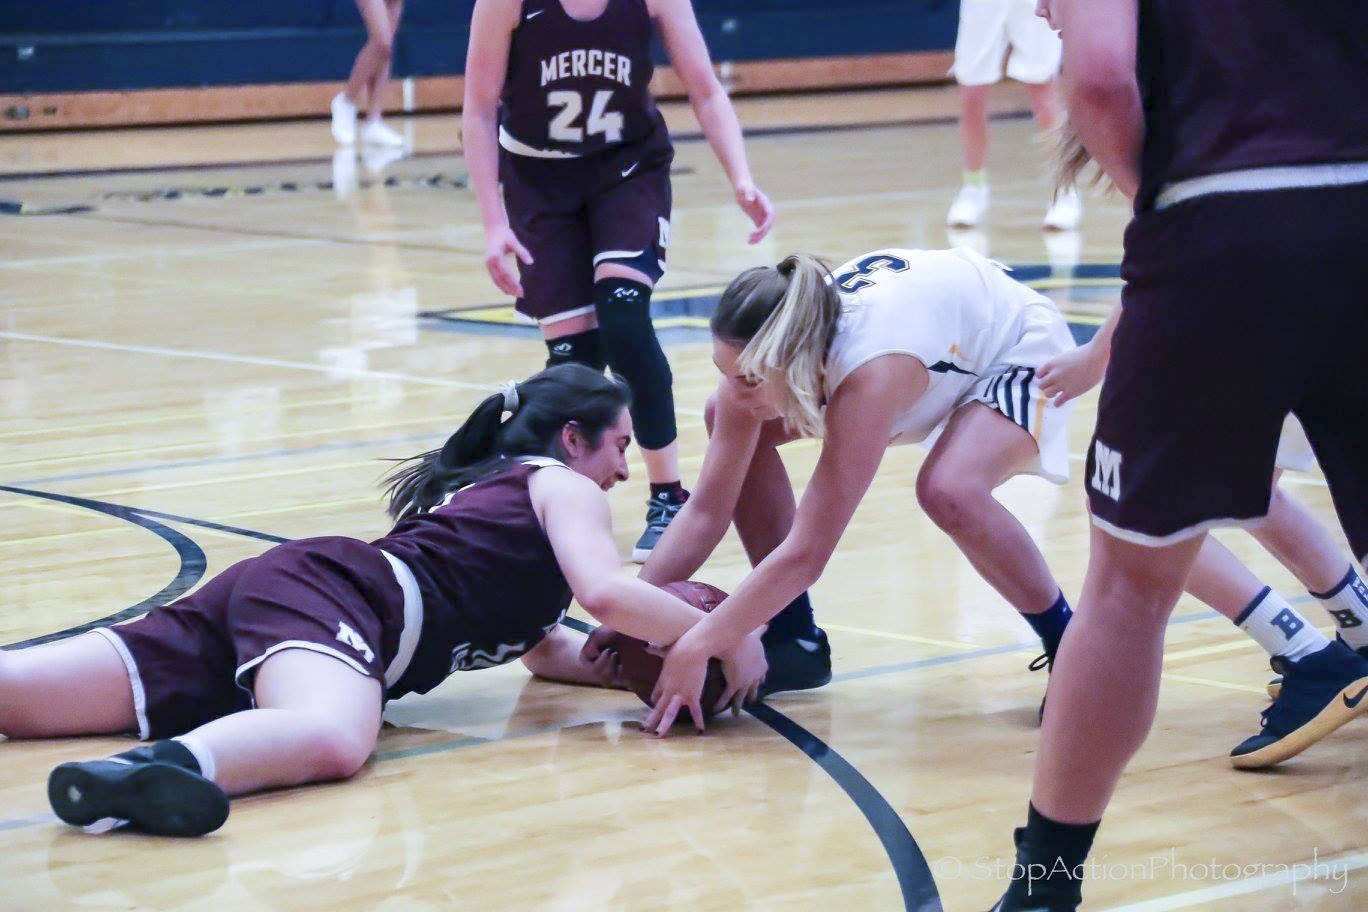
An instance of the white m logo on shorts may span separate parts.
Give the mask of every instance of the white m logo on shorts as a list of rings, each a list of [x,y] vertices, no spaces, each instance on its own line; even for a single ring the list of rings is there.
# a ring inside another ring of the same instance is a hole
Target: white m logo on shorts
[[[352,648],[364,657],[367,663],[374,662],[374,655],[373,651],[359,634],[345,622],[340,621],[336,639]]]
[[[1122,454],[1095,440],[1094,445],[1094,473],[1090,483],[1093,489],[1115,501],[1119,500]]]

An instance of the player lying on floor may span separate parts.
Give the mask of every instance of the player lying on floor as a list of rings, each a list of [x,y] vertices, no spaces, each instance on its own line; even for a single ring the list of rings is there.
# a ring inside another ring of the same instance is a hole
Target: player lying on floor
[[[32,648],[0,653],[0,732],[12,739],[132,732],[153,742],[104,760],[61,764],[49,777],[49,798],[59,818],[79,826],[114,818],[159,835],[200,835],[220,827],[228,814],[228,795],[352,776],[373,752],[386,699],[429,691],[454,671],[491,667],[520,657],[535,674],[573,682],[608,683],[612,655],[582,656],[584,636],[559,625],[573,597],[597,620],[619,632],[656,643],[672,643],[703,616],[702,611],[625,572],[612,536],[605,491],[628,476],[625,451],[631,439],[630,393],[621,381],[573,363],[549,369],[482,401],[442,448],[412,458],[389,477],[390,511],[397,521],[388,535],[372,543],[345,537],[310,538],[283,544],[225,570],[194,593],[133,621]],[[728,685],[718,706],[752,700],[767,669],[758,633],[743,639],[722,662]]]

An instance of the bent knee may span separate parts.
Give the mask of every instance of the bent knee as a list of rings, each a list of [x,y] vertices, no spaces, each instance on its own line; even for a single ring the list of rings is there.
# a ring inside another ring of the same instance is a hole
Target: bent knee
[[[380,35],[372,35],[369,40],[372,48],[372,52],[377,56],[385,60],[392,58],[393,52],[393,35],[388,33]]]
[[[374,750],[375,737],[363,737],[340,728],[323,726],[319,728],[310,742],[309,749],[315,765],[315,777],[319,779],[346,779],[356,774],[365,764]]]
[[[972,528],[978,524],[979,519],[983,514],[983,501],[991,496],[989,492],[943,473],[922,473],[917,479],[916,492],[918,502],[928,517],[940,528],[949,533]]]

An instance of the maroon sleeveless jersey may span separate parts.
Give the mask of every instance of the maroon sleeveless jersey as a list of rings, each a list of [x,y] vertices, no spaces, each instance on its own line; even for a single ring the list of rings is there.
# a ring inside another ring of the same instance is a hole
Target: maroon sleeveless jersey
[[[559,0],[523,0],[520,20],[512,35],[500,109],[500,133],[506,149],[509,138],[532,149],[577,156],[643,140],[665,127],[649,87],[654,68],[650,54],[652,23],[644,0],[608,0],[602,15],[586,22],[569,17]]]
[[[1200,176],[1267,166],[1368,161],[1368,0],[1319,0],[1304,3],[1287,0],[1140,0],[1137,71],[1145,112],[1145,135],[1138,209],[1148,208],[1164,184]]]
[[[453,494],[444,505],[400,521],[387,536],[372,543],[406,563],[414,574],[422,596],[424,615],[421,637],[407,670],[386,695],[391,698],[410,692],[426,693],[455,671],[485,668],[511,661],[534,647],[558,622],[570,605],[571,592],[533,508],[528,491],[529,479],[542,465],[518,462]]]

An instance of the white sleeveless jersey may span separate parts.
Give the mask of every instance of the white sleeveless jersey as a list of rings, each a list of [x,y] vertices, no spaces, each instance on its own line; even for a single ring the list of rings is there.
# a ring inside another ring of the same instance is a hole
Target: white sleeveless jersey
[[[1034,368],[1073,344],[1061,314],[1051,300],[1008,277],[1005,267],[966,248],[927,250],[887,248],[854,258],[832,272],[842,299],[842,312],[826,364],[825,392],[828,402],[843,380],[859,366],[886,353],[907,353],[917,358],[929,371],[929,388],[913,407],[895,421],[891,444],[925,442],[959,406],[978,397],[974,389],[983,381],[1017,366]],[[1036,352],[1022,351],[1022,339],[1037,335],[1027,330],[1044,325],[1051,342]]]

